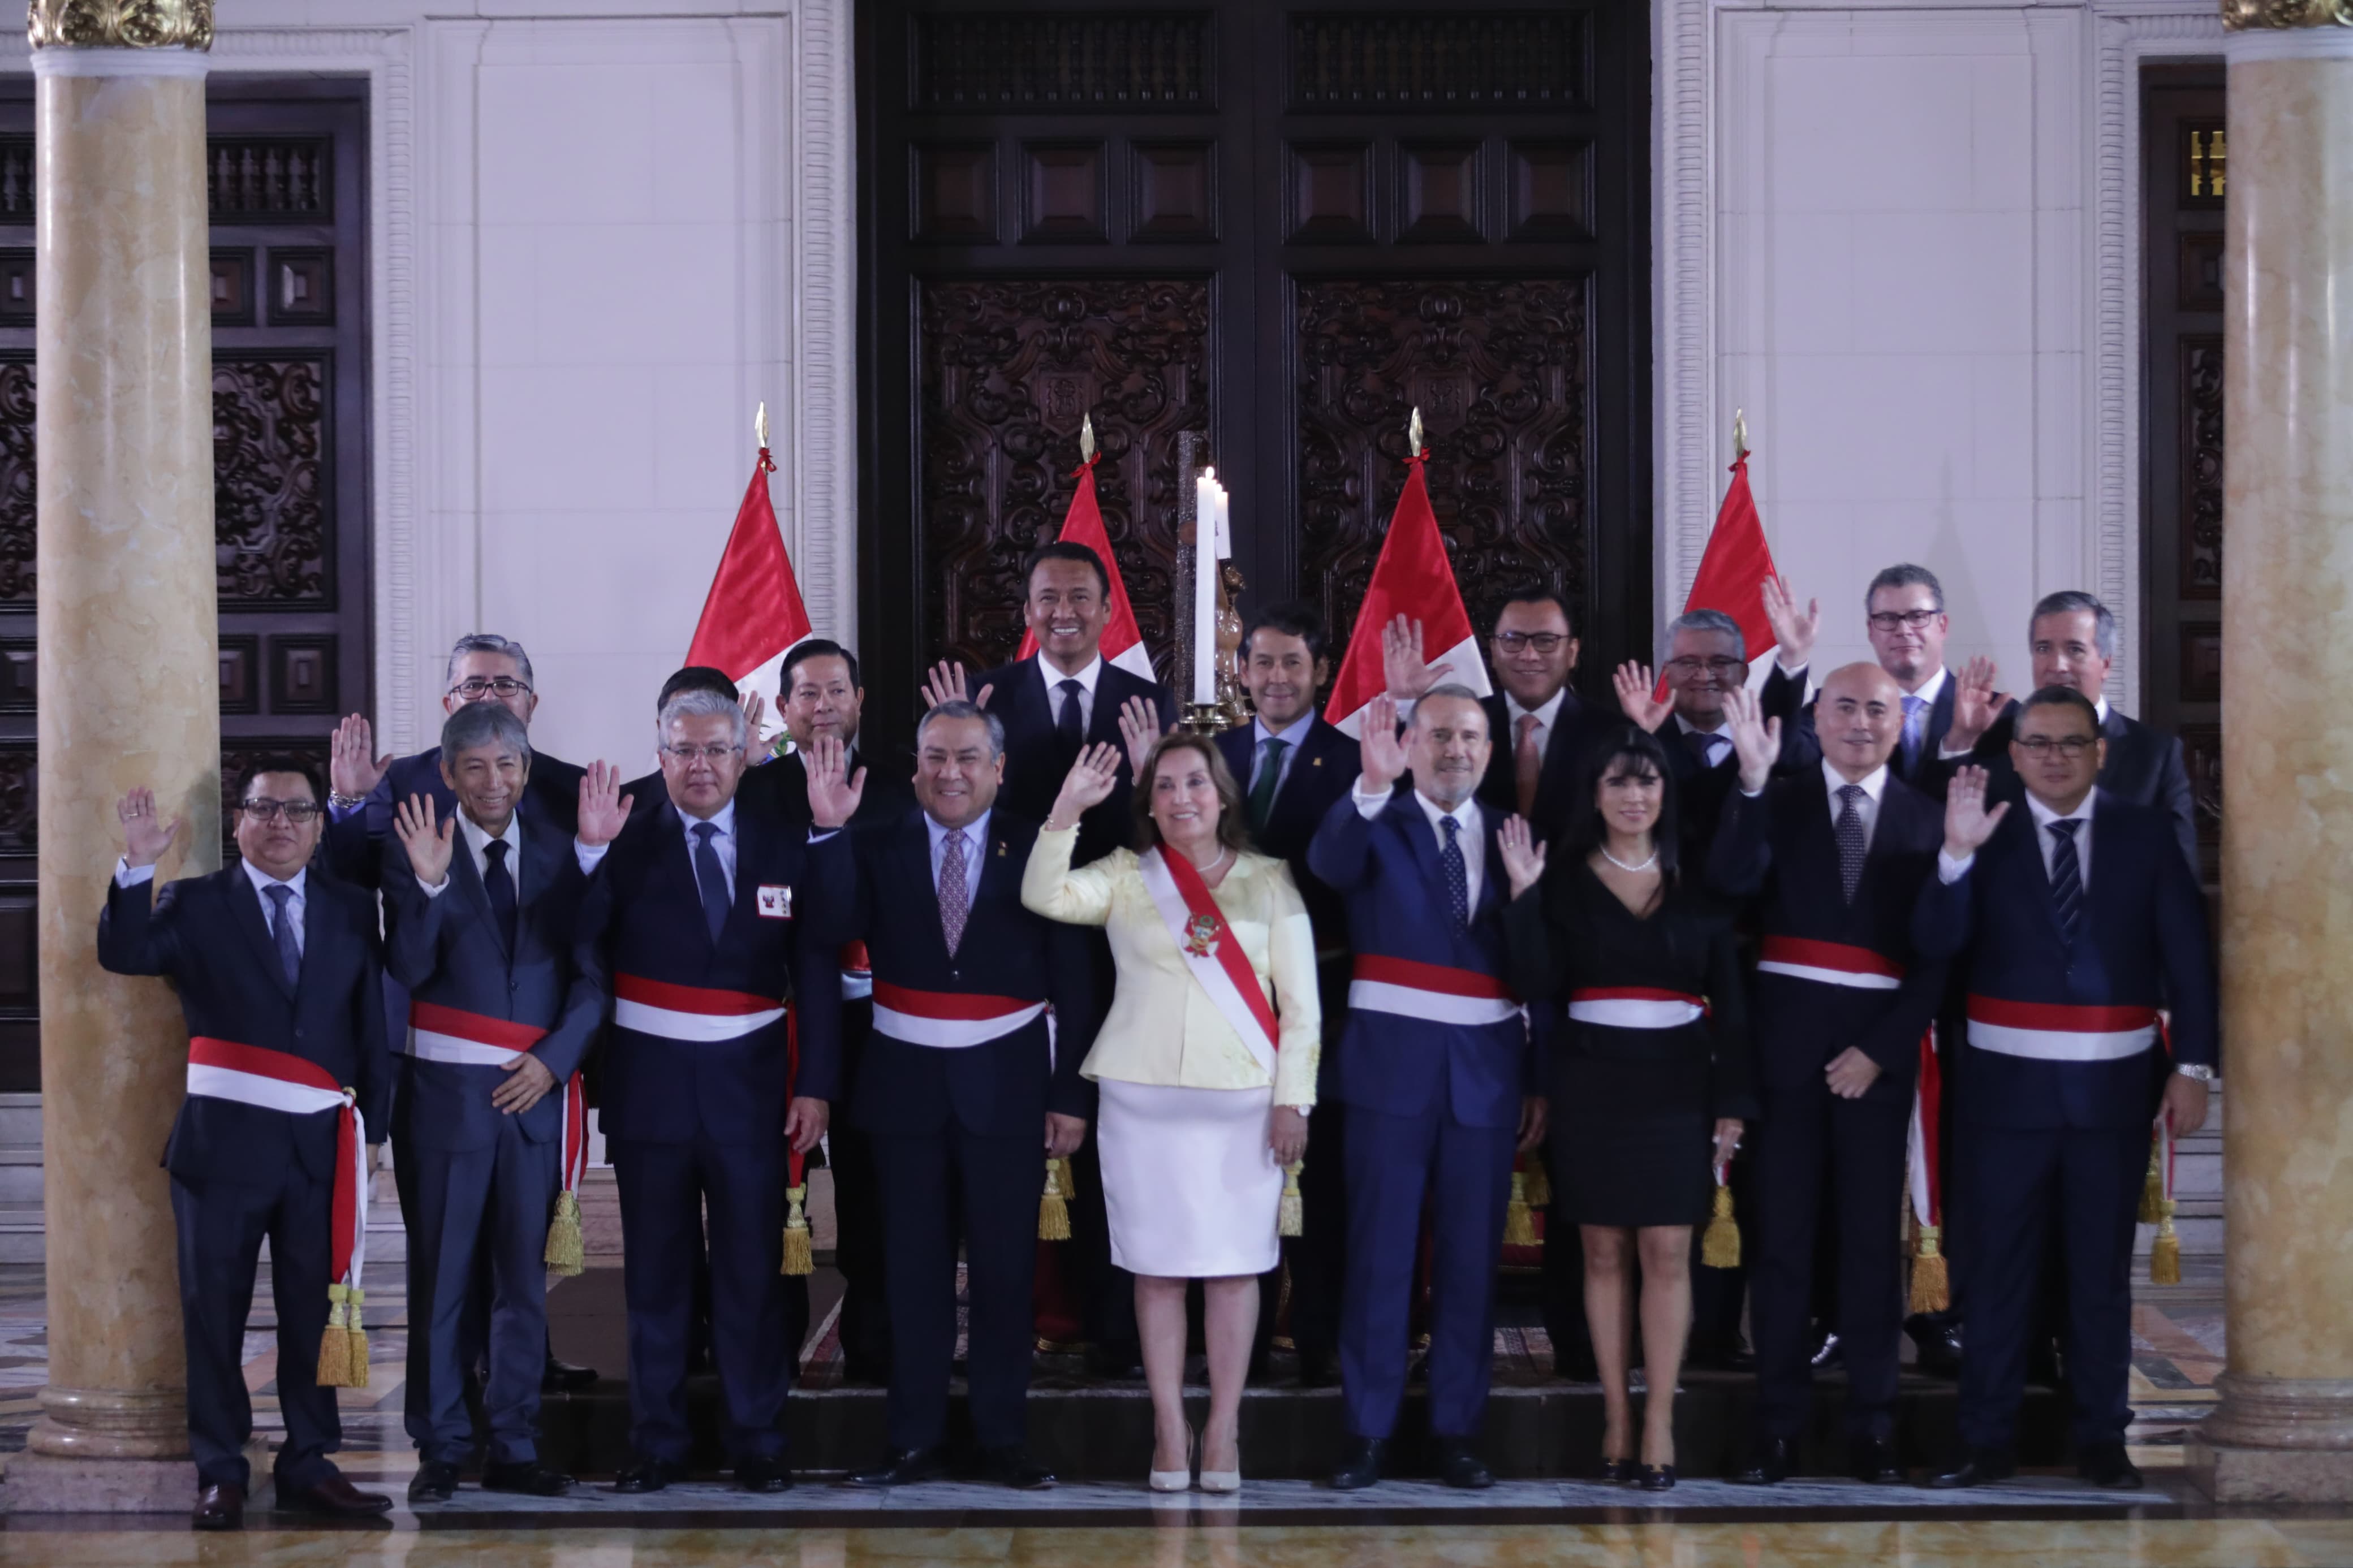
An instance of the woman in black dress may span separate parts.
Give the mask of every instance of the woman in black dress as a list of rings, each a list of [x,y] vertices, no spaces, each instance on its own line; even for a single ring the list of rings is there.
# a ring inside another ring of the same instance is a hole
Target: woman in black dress
[[[1577,799],[1589,804],[1549,855],[1517,817],[1504,827],[1500,847],[1513,898],[1505,917],[1514,985],[1527,1002],[1565,998],[1568,1021],[1553,1053],[1551,1154],[1554,1178],[1582,1239],[1587,1313],[1605,1394],[1604,1469],[1609,1478],[1662,1490],[1674,1484],[1672,1404],[1691,1317],[1690,1254],[1694,1226],[1707,1215],[1716,1170],[1728,1161],[1755,1110],[1748,1038],[1730,913],[1678,874],[1673,776],[1659,740],[1630,725],[1601,737],[1587,762]],[[1639,1258],[1647,1395],[1638,1470],[1629,1451],[1631,1422],[1628,1381],[1634,1263]]]

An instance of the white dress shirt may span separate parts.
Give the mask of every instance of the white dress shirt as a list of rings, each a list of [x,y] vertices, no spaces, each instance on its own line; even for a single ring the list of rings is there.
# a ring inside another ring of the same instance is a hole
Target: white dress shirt
[[[1719,764],[1732,750],[1732,736],[1728,722],[1722,722],[1714,730],[1703,730],[1677,712],[1673,717],[1680,734],[1684,736],[1700,735],[1711,744],[1705,758],[1706,765],[1712,768]],[[1721,753],[1715,748],[1718,742],[1723,748]]]
[[[1863,779],[1852,782],[1860,785],[1864,794],[1855,802],[1855,809],[1861,821],[1866,852],[1874,834],[1876,819],[1888,775],[1888,769],[1883,764]],[[1850,783],[1826,760],[1820,767],[1829,791],[1829,811],[1834,827],[1842,812],[1843,805],[1838,792]]]
[[[951,831],[961,831],[965,837],[962,851],[965,863],[967,900],[976,895],[985,862],[984,849],[992,810],[982,813],[961,829],[950,829],[925,814],[923,820],[928,837],[930,866],[935,894],[940,885],[944,865],[946,837]]]
[[[1095,693],[1104,662],[1099,653],[1084,668],[1073,674],[1066,674],[1051,663],[1041,649],[1035,658],[1045,683],[1050,720],[1059,727],[1061,717],[1061,708],[1068,696],[1060,689],[1064,680],[1074,679],[1080,683],[1081,727],[1083,733],[1091,730]]]
[[[705,820],[717,830],[711,837],[711,844],[725,879],[729,902],[733,902],[737,856],[737,842],[735,833],[735,801],[732,798],[709,819],[698,819],[685,813],[681,813],[686,830],[686,844],[691,871],[699,840],[695,829]]]
[[[1464,858],[1469,909],[1477,910],[1482,879],[1485,850],[1482,808],[1474,797],[1450,812],[1417,789],[1412,795],[1426,819],[1438,847],[1442,852],[1446,838],[1440,821],[1451,816],[1458,825],[1456,842]],[[1359,814],[1368,820],[1377,817],[1394,797],[1388,793],[1367,795],[1354,785],[1350,794]]]
[[[1259,775],[1264,765],[1264,743],[1271,739],[1279,739],[1286,744],[1280,757],[1276,789],[1278,795],[1302,747],[1311,732],[1315,721],[1315,714],[1312,707],[1304,715],[1282,731],[1271,731],[1261,719],[1253,719],[1252,740],[1252,760],[1250,775],[1243,787],[1245,797],[1254,793]]]
[[[1505,735],[1491,738],[1495,745],[1514,754],[1518,747],[1519,720],[1532,714],[1535,719],[1535,741],[1539,756],[1546,753],[1567,690],[1565,686],[1535,710],[1525,707],[1516,699],[1505,693],[1506,721]]]
[[[2051,823],[2072,819],[2082,824],[2073,834],[2080,884],[2087,894],[2090,884],[2094,827],[2092,820],[2098,792],[2094,787],[2068,816],[2063,817],[2030,792],[2026,796],[2026,805],[2033,823],[2047,877],[2053,875],[2058,835],[2051,830]],[[1938,865],[1940,881],[1954,882],[1974,864],[1975,855],[1957,860],[1940,848]]]
[[[519,814],[511,814],[505,831],[494,837],[474,822],[461,805],[456,811],[459,827],[480,877],[486,878],[489,866],[488,845],[494,840],[507,844],[506,868],[519,893],[522,839]],[[446,872],[440,882],[430,886],[420,885],[428,897],[437,898],[447,889],[450,879]]]

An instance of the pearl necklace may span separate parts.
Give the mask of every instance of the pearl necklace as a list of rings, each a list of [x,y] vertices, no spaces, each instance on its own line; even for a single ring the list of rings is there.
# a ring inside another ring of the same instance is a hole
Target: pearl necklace
[[[1600,850],[1605,859],[1621,870],[1632,874],[1640,874],[1650,870],[1657,864],[1659,854],[1655,847],[1648,858],[1638,864],[1629,864],[1619,859],[1603,846]]]
[[[1228,847],[1221,846],[1217,854],[1208,863],[1193,862],[1189,856],[1185,857],[1198,872],[1205,875],[1223,863],[1229,852]]]

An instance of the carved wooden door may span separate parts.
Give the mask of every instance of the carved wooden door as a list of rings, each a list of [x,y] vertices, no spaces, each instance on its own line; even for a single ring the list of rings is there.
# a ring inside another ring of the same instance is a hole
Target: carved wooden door
[[[368,710],[371,673],[367,408],[366,129],[364,88],[353,82],[213,82],[207,86],[217,575],[224,794],[248,756],[290,752],[323,761],[337,715]],[[0,98],[0,1092],[38,1089],[38,1026],[34,901],[36,731],[33,142],[30,97]]]
[[[1402,480],[1408,413],[1419,405],[1430,432],[1431,496],[1474,618],[1483,624],[1506,583],[1542,578],[1580,605],[1592,697],[1600,697],[1606,651],[1647,647],[1651,550],[1647,276],[1648,12],[1619,0],[1576,5],[1514,0],[1459,11],[1378,0],[1328,10],[1233,0],[1148,13],[953,0],[892,0],[860,8],[861,250],[865,297],[861,626],[876,725],[904,735],[918,668],[944,654],[979,667],[1010,657],[1021,637],[1019,559],[1058,527],[1072,487],[1081,418],[1091,415],[1103,448],[1096,475],[1105,521],[1148,644],[1165,672],[1171,637],[1176,435],[1197,430],[1235,493],[1235,549],[1254,605],[1299,595],[1321,600],[1341,637],[1348,632]]]

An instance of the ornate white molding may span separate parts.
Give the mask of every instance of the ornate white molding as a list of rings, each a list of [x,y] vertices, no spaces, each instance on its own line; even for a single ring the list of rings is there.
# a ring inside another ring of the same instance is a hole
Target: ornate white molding
[[[791,142],[792,299],[791,356],[796,369],[789,475],[793,489],[788,541],[813,622],[826,635],[856,647],[858,600],[857,451],[855,112],[850,0],[803,0],[793,15],[794,101]]]
[[[1715,266],[1715,0],[1654,0],[1652,11],[1656,115],[1653,132],[1654,449],[1656,518],[1653,572],[1656,625],[1663,626],[1681,610],[1701,558],[1716,504],[1712,482],[1716,440],[1715,353],[1717,276]]]

